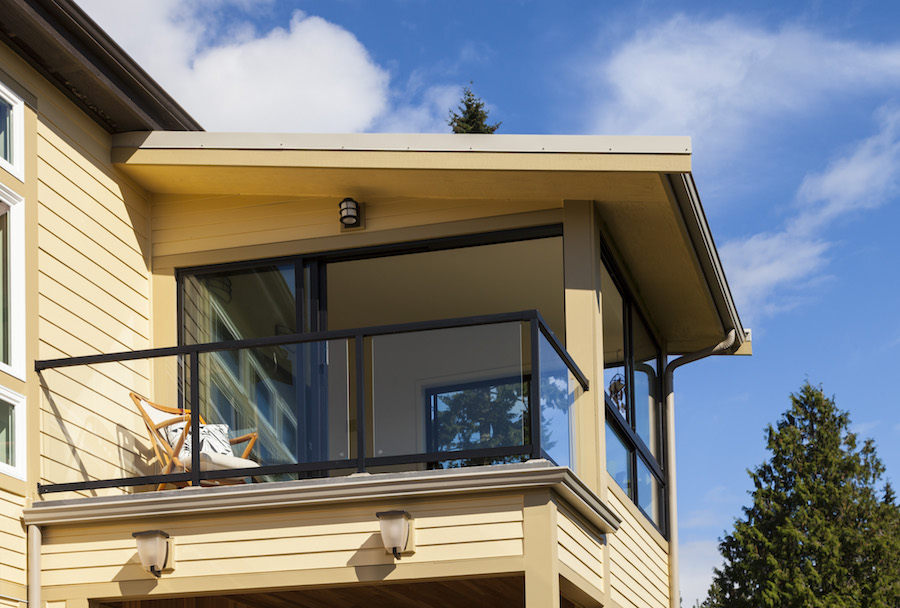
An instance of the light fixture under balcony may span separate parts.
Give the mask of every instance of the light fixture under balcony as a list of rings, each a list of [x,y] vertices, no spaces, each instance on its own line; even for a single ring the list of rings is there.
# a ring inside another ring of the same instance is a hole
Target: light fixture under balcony
[[[162,570],[173,569],[173,563],[171,547],[171,540],[168,533],[160,530],[149,530],[133,533],[137,546],[137,550],[142,566],[157,578],[161,576]]]
[[[339,204],[340,214],[340,221],[343,228],[359,228],[363,227],[363,223],[362,204],[349,197],[345,197]]]
[[[411,554],[415,552],[414,529],[414,521],[409,513],[403,510],[393,510],[375,513],[380,523],[381,536],[386,552],[392,554],[398,561],[402,554]]]

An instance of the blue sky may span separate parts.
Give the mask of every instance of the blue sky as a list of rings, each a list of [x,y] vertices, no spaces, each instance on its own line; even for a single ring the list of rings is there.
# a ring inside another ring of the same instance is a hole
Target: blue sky
[[[896,226],[900,225],[900,42],[898,9],[886,2],[598,2],[358,0],[276,2],[268,0],[80,0],[83,7],[210,131],[446,131],[446,115],[470,80],[504,133],[691,135],[694,175],[745,325],[754,329],[754,357],[704,360],[676,372],[679,505],[683,595],[686,607],[704,593],[717,558],[716,543],[748,501],[748,469],[766,459],[763,428],[789,406],[788,395],[807,380],[822,387],[853,415],[854,430],[875,440],[890,477],[900,481],[900,410],[892,379],[900,359]]]

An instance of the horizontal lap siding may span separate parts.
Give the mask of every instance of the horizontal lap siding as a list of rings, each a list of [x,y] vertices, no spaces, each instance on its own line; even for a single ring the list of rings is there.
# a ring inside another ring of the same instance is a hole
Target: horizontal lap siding
[[[335,236],[339,231],[337,199],[305,199],[280,196],[205,196],[155,195],[153,207],[153,236],[154,256],[159,257],[197,252]],[[539,202],[511,202],[456,200],[439,202],[402,199],[380,201],[367,205],[365,211],[367,232],[496,216],[558,207],[559,203]]]
[[[622,503],[615,491],[609,490],[608,495],[610,506],[624,518],[620,528],[615,534],[608,535],[610,551],[610,579],[611,597],[624,607],[629,606],[641,607],[654,606],[669,606],[668,567],[668,559],[666,553],[636,519],[635,515]]]
[[[145,197],[115,173],[93,138],[63,114],[53,111],[38,124],[38,357],[44,359],[126,351],[149,348],[150,288],[148,264],[149,230],[149,206]],[[143,424],[128,395],[129,391],[147,392],[152,369],[149,361],[137,361],[43,371],[41,414],[42,483],[61,483],[126,476],[156,472],[147,461],[150,450]]]
[[[147,580],[137,560],[132,532],[139,528],[162,528],[176,540],[176,570],[166,577],[186,577],[264,573],[284,571],[354,568],[393,563],[393,558],[385,553],[375,512],[395,506],[372,504],[367,506],[316,510],[245,511],[241,514],[209,517],[184,517],[97,526],[51,527],[45,532],[42,557],[43,583],[46,589],[61,585],[134,579]],[[522,497],[505,497],[423,503],[409,502],[404,505],[416,519],[416,554],[402,557],[404,564],[521,556],[523,551]]]
[[[574,516],[561,510],[558,520],[558,528],[559,560],[579,575],[588,583],[594,586],[600,592],[604,591],[602,555],[603,547],[601,541],[593,531],[588,530],[584,524],[576,520]]]
[[[0,491],[0,589],[12,586],[18,587],[26,585],[26,535],[22,524],[19,518],[24,504],[24,498],[6,491]],[[14,593],[7,593],[4,595],[17,595]]]

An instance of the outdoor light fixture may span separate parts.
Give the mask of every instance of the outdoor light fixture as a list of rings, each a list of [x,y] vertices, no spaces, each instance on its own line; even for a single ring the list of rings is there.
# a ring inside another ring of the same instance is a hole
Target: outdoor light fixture
[[[411,554],[415,552],[414,533],[414,521],[408,512],[403,510],[395,510],[375,513],[380,522],[381,537],[386,551],[399,560],[402,554]]]
[[[342,200],[339,204],[340,214],[340,220],[343,226],[347,228],[351,228],[360,227],[361,223],[361,204],[349,197]]]
[[[136,540],[138,553],[142,566],[159,579],[164,569],[172,569],[171,540],[166,532],[159,530],[151,530],[133,533],[133,536]]]

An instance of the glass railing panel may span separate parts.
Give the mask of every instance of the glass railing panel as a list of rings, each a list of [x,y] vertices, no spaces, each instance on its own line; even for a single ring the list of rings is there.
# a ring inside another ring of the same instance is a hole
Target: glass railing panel
[[[211,451],[243,460],[220,459],[223,468],[300,464],[350,459],[349,381],[347,339],[206,352],[199,354],[199,393],[200,413],[208,430],[208,445],[201,436],[201,451]],[[297,473],[268,475],[266,480],[295,479]],[[230,450],[223,448],[221,438],[223,431],[233,443]]]
[[[41,371],[41,400],[42,484],[70,484],[162,474],[168,462],[166,455],[159,445],[154,448],[150,432],[138,406],[142,402],[144,411],[152,409],[145,402],[151,400],[178,407],[183,372],[179,356],[81,365]],[[156,489],[156,485],[131,488],[99,488],[83,491],[83,495],[105,495]],[[151,390],[156,378],[167,389],[155,394]],[[160,412],[160,418],[177,416],[177,409],[175,414]]]
[[[372,456],[379,457],[522,446],[527,443],[528,382],[523,369],[522,323],[518,322],[503,323],[375,336],[371,341],[372,405]],[[444,462],[441,466],[461,466],[472,462]],[[497,462],[511,461],[501,458]]]
[[[576,384],[566,364],[544,335],[539,333],[539,351],[541,438],[541,446],[543,453],[556,464],[574,469],[572,430],[572,415]]]
[[[88,495],[136,491],[201,483],[259,482],[353,473],[485,465],[518,462],[537,456],[538,449],[559,465],[573,466],[572,414],[574,397],[585,387],[583,377],[551,335],[537,332],[538,344],[531,343],[534,320],[484,323],[485,319],[473,319],[473,325],[363,336],[334,332],[331,340],[289,343],[277,338],[254,341],[252,347],[222,349],[222,343],[38,362],[42,385],[42,441],[51,447],[44,451],[39,492],[81,491]],[[634,472],[623,457],[625,484],[634,492]],[[531,446],[534,430],[540,420],[540,446]],[[540,410],[530,410],[533,391],[540,400]]]

